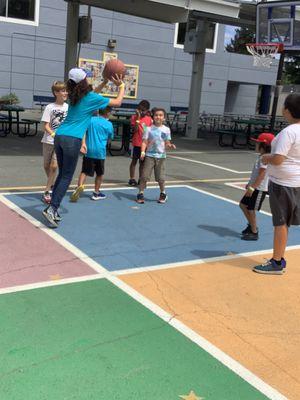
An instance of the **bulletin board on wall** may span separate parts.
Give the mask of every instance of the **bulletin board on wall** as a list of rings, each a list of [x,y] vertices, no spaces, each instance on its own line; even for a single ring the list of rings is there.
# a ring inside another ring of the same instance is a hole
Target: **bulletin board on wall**
[[[78,66],[86,71],[88,80],[90,84],[94,87],[98,86],[103,80],[102,73],[106,62],[110,59],[115,59],[119,56],[115,53],[103,52],[103,56],[101,61],[97,60],[81,58],[79,60],[79,64]],[[125,64],[126,69],[126,73],[123,79],[125,86],[125,93],[124,98],[133,99],[137,98],[138,87],[139,71],[139,66],[135,65]],[[116,85],[109,81],[106,87],[102,91],[101,93],[103,96],[116,97],[118,92]]]

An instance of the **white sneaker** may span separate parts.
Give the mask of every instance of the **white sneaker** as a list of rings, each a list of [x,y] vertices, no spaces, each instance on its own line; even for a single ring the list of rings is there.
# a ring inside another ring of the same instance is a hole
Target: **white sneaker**
[[[55,217],[55,212],[52,206],[48,206],[42,213],[44,217],[45,217],[49,224],[49,227],[52,228],[57,228],[58,226],[58,224]]]
[[[106,198],[106,195],[104,193],[98,192],[100,193],[93,192],[93,194],[91,198],[91,199],[96,201],[98,200],[102,200]]]

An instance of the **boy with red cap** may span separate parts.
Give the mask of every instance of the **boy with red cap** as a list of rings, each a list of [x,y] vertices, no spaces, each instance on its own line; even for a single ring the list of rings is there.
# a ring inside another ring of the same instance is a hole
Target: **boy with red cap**
[[[248,222],[247,227],[242,232],[242,240],[258,240],[258,230],[256,222],[256,211],[259,211],[268,191],[268,176],[266,172],[267,167],[262,161],[262,156],[271,152],[271,143],[274,139],[274,135],[270,133],[261,133],[257,139],[251,139],[256,142],[256,152],[260,154],[257,158],[253,167],[250,179],[246,187],[246,191],[240,202],[240,206]]]

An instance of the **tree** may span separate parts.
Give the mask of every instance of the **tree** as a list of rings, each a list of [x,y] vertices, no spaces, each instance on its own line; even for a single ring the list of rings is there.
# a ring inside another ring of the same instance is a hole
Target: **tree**
[[[300,56],[293,56],[285,60],[284,78],[283,80],[285,84],[300,84]]]
[[[240,27],[242,28],[237,28],[236,31],[235,36],[231,39],[231,43],[227,44],[226,49],[227,51],[241,54],[245,54],[249,55],[249,54],[246,48],[246,44],[255,42],[255,34],[253,30],[249,28],[245,27]]]

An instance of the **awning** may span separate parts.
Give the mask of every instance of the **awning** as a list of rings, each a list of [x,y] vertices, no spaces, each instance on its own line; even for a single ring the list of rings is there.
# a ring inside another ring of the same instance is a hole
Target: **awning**
[[[224,22],[233,21],[238,21],[239,11],[239,4],[235,2],[222,0],[146,0],[82,0],[76,1],[84,5],[88,5],[131,15],[169,23],[182,22],[186,22],[188,17],[189,11],[201,12],[202,15],[209,14],[211,19],[216,18],[217,22],[224,17]]]

